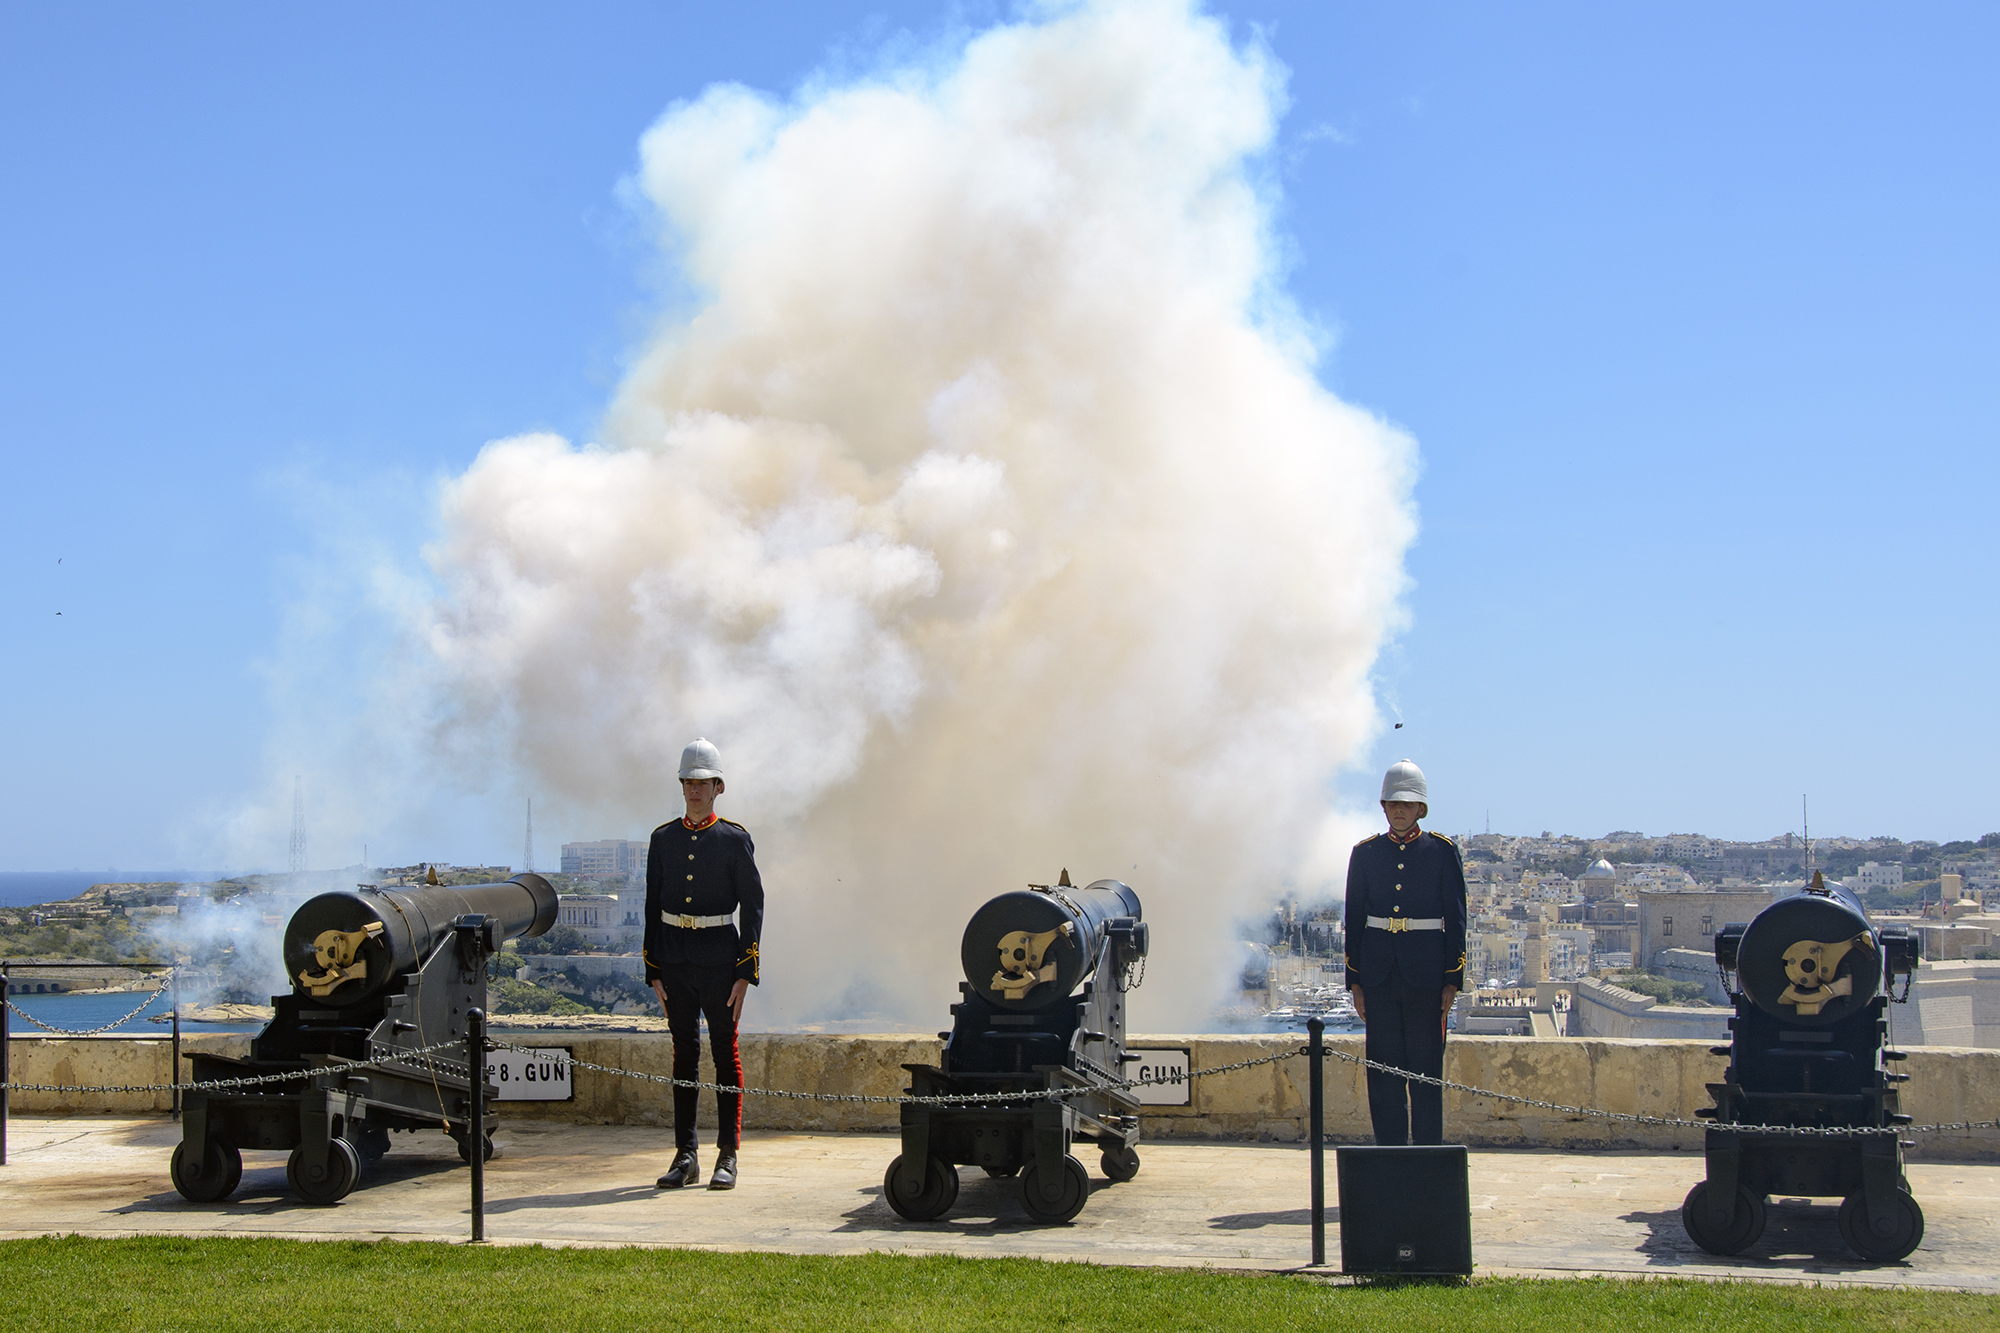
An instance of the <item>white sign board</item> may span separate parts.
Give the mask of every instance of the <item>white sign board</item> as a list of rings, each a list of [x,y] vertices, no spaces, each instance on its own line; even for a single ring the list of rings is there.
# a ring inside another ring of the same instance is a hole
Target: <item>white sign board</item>
[[[490,1052],[487,1056],[486,1081],[497,1090],[497,1101],[530,1100],[571,1100],[575,1096],[572,1075],[572,1048],[556,1047],[525,1051],[515,1050]]]
[[[1127,1066],[1127,1077],[1139,1080],[1139,1086],[1132,1091],[1142,1105],[1183,1106],[1191,1104],[1190,1048],[1128,1048],[1127,1054],[1139,1058]]]

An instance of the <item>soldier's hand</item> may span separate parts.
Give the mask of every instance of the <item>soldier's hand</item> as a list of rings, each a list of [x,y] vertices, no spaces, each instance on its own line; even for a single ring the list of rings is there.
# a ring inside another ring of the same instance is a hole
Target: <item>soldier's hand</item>
[[[650,983],[662,1007],[663,1015],[667,1015],[667,1001],[662,983],[657,979]]]
[[[1362,990],[1357,987],[1350,991],[1357,1017],[1364,1022],[1366,1021],[1365,1004],[1365,997]]]
[[[1442,989],[1442,1011],[1448,1014],[1453,1006],[1458,993],[1458,988],[1446,984]]]
[[[740,1024],[742,1009],[748,992],[749,982],[745,979],[738,978],[733,984],[730,994],[729,1005],[731,1009],[733,1021]]]

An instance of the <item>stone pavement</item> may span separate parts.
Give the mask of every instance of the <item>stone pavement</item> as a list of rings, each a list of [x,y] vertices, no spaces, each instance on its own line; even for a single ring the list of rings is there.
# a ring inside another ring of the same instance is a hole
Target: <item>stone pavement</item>
[[[899,1146],[889,1134],[754,1133],[745,1138],[743,1183],[733,1192],[658,1192],[651,1183],[670,1162],[669,1137],[658,1128],[504,1123],[487,1174],[487,1237],[498,1243],[631,1244],[810,1253],[944,1253],[1265,1270],[1299,1269],[1309,1261],[1308,1154],[1300,1146],[1176,1141],[1143,1145],[1139,1179],[1115,1186],[1100,1177],[1092,1151],[1093,1197],[1071,1226],[1039,1227],[1017,1205],[1015,1185],[964,1167],[959,1202],[947,1217],[926,1225],[903,1222],[881,1200],[881,1176]],[[1923,1246],[1904,1264],[1868,1265],[1846,1250],[1837,1233],[1834,1202],[1774,1201],[1766,1236],[1746,1255],[1722,1261],[1696,1250],[1680,1228],[1679,1203],[1702,1171],[1699,1154],[1477,1150],[1471,1154],[1473,1252],[1480,1274],[1647,1274],[1944,1287],[2000,1292],[2000,1164],[1912,1163],[1912,1186],[1928,1220]],[[461,1240],[468,1235],[468,1172],[443,1134],[395,1135],[394,1150],[345,1201],[330,1207],[308,1207],[287,1193],[282,1152],[247,1153],[243,1183],[228,1202],[190,1205],[171,1188],[166,1167],[179,1127],[163,1117],[86,1116],[12,1119],[8,1127],[9,1164],[0,1170],[0,1236],[170,1234]],[[1332,1154],[1328,1150],[1329,1256],[1338,1261]]]

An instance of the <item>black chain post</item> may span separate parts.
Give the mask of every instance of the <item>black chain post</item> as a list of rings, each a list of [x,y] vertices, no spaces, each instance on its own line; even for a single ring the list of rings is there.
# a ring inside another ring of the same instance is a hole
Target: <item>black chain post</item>
[[[1310,1172],[1311,1244],[1311,1266],[1324,1268],[1326,1261],[1325,1224],[1324,1133],[1324,1098],[1323,1075],[1325,1047],[1323,1043],[1324,1021],[1316,1016],[1308,1019]]]
[[[7,964],[0,963],[0,1166],[6,1165],[6,1135],[10,1090],[4,1085],[11,1080],[10,1059],[9,1012],[7,1007],[10,995]]]
[[[467,1010],[466,1057],[469,1080],[468,1103],[472,1111],[467,1140],[471,1175],[471,1241],[476,1244],[485,1241],[484,1227],[485,1093],[485,1015],[481,1009],[474,1007]]]
[[[181,1020],[181,996],[180,981],[177,967],[170,971],[172,989],[172,1017],[170,1083],[176,1085],[171,1093],[171,1117],[177,1122],[181,1117],[182,1095],[177,1085],[181,1082],[182,1043]]]

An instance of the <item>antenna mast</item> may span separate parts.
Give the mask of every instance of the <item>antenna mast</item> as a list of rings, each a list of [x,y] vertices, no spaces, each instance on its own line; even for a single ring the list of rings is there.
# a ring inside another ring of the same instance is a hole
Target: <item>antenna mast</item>
[[[294,873],[302,873],[307,869],[308,857],[306,825],[303,798],[302,776],[295,774],[295,783],[292,826],[289,850],[289,870]]]
[[[1805,873],[1809,883],[1813,870],[1813,844],[1810,836],[1808,803],[1806,795],[1802,794],[1802,835],[1805,845]]]
[[[527,797],[526,808],[526,825],[523,864],[523,870],[529,872],[534,871],[532,807],[532,799]]]

